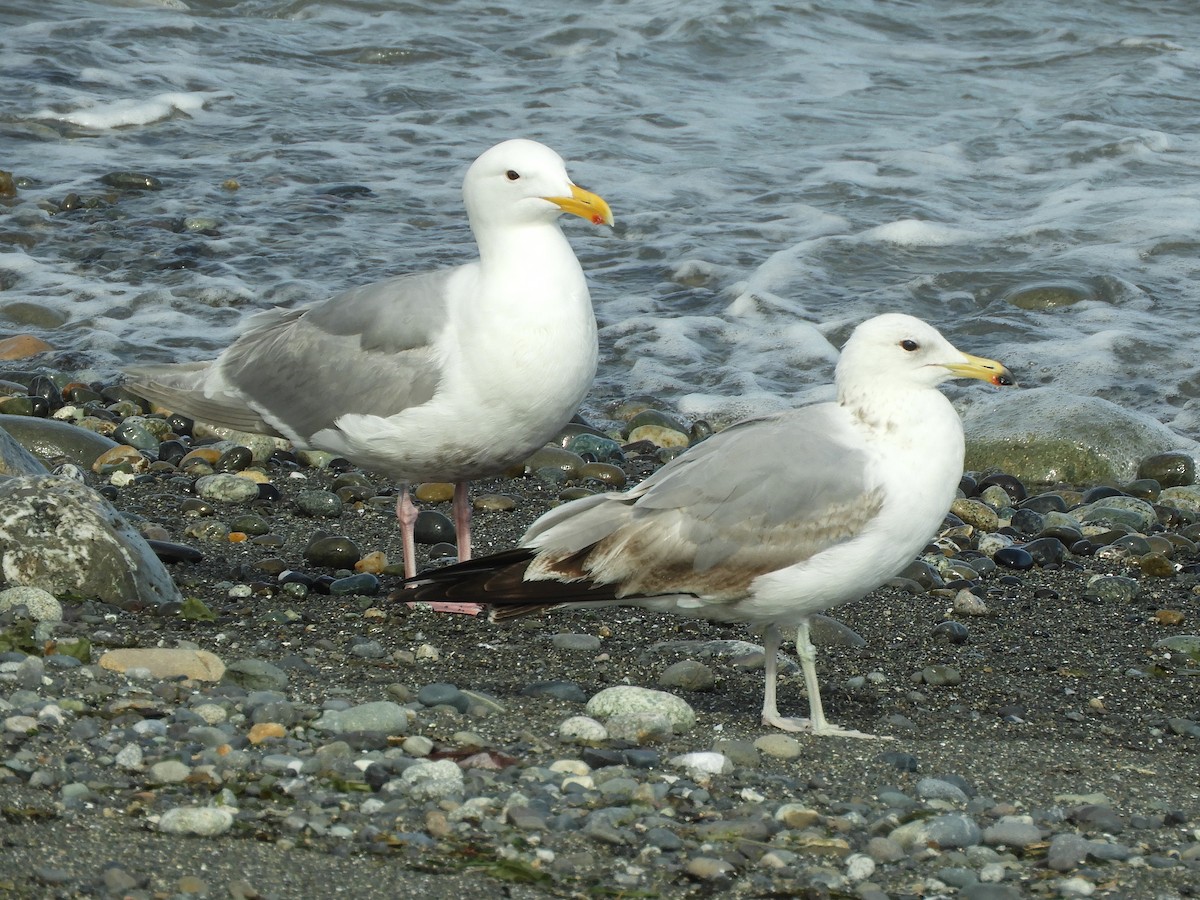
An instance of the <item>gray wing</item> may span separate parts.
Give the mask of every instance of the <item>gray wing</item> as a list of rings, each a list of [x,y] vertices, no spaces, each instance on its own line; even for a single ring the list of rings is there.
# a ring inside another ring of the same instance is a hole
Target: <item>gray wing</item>
[[[317,305],[297,310],[274,309],[251,317],[248,330],[213,363],[144,367],[129,370],[131,386],[162,405],[214,424],[286,436],[303,441],[347,413],[366,413],[386,417],[428,401],[436,391],[441,376],[433,345],[447,321],[446,285],[454,269],[412,276],[403,276],[349,290]]]
[[[694,447],[626,494],[587,498],[576,512],[569,503],[538,520],[523,543],[544,552],[531,568],[542,578],[581,577],[604,583],[620,582],[622,596],[685,593],[713,596],[738,596],[759,575],[798,563],[855,536],[877,515],[883,499],[868,477],[866,454],[857,446],[836,405],[822,404],[737,424]]]

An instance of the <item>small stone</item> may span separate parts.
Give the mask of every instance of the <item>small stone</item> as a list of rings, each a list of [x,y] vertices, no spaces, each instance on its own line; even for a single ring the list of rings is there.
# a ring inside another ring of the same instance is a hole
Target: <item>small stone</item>
[[[427,707],[431,707],[445,705],[450,706],[462,713],[466,713],[470,705],[469,698],[455,685],[448,683],[433,683],[423,686],[417,693],[417,701]]]
[[[472,505],[473,509],[481,511],[498,512],[509,512],[516,508],[517,502],[515,498],[507,494],[490,493],[480,495],[474,498]]]
[[[456,539],[456,533],[453,521],[443,514],[434,510],[424,509],[419,512],[414,528],[414,538],[416,543],[424,545],[432,545],[444,542],[453,544]]]
[[[643,710],[610,716],[605,723],[610,739],[628,742],[639,746],[644,744],[667,739],[673,734],[673,725],[671,719],[665,714],[658,711]]]
[[[1036,826],[1031,816],[1003,816],[983,831],[982,840],[986,845],[1024,848],[1036,844],[1042,840],[1043,834],[1040,828]]]
[[[364,572],[334,580],[329,585],[329,593],[334,596],[347,596],[351,595],[368,597],[378,594],[380,590],[380,582],[377,576],[365,572]]]
[[[314,539],[305,548],[303,554],[305,560],[313,565],[337,569],[352,569],[362,556],[359,546],[351,539],[343,535],[329,535]]]
[[[997,565],[1006,568],[1022,571],[1032,569],[1035,563],[1034,557],[1028,551],[1012,546],[997,549],[991,557]]]
[[[454,483],[438,482],[424,482],[416,485],[413,489],[413,495],[416,500],[427,503],[448,502],[453,500],[455,488]]]
[[[197,479],[196,488],[197,495],[204,499],[228,503],[248,503],[259,498],[259,489],[256,483],[238,475],[227,473],[207,475]]]
[[[943,665],[935,665],[924,668],[921,672],[921,679],[925,684],[936,687],[957,685],[961,683],[961,673],[956,667]]]
[[[554,647],[561,650],[592,652],[598,651],[602,645],[599,637],[593,635],[583,634],[560,633],[552,636],[551,642]]]
[[[697,660],[684,659],[673,664],[663,671],[658,680],[659,687],[670,689],[674,688],[691,691],[711,691],[715,686],[715,675],[712,668]]]
[[[221,680],[227,670],[222,660],[213,653],[197,649],[179,648],[122,648],[109,651],[101,656],[98,662],[102,668],[123,673],[131,669],[145,670],[151,677],[159,679],[186,678],[194,680],[216,682]]]
[[[158,831],[171,834],[186,834],[209,837],[223,834],[231,828],[233,823],[233,815],[229,810],[215,807],[179,807],[167,811],[159,818]]]
[[[687,433],[659,425],[649,424],[636,427],[629,432],[628,439],[629,443],[636,443],[640,441],[648,441],[658,448],[687,448],[691,442]]]
[[[1124,605],[1131,603],[1140,593],[1140,587],[1137,581],[1129,577],[1117,575],[1096,575],[1089,580],[1083,592],[1083,598],[1106,603],[1114,603]]]
[[[602,690],[588,701],[587,712],[591,715],[602,719],[621,714],[645,711],[657,711],[662,713],[671,721],[674,733],[684,733],[695,725],[695,713],[688,703],[672,694],[631,685],[619,685]]]
[[[388,559],[385,553],[381,551],[373,551],[366,554],[353,565],[355,571],[361,573],[367,573],[375,575],[381,574],[388,567]]]
[[[1141,460],[1138,466],[1137,475],[1139,479],[1154,479],[1164,488],[1191,485],[1196,481],[1195,462],[1190,454],[1180,451],[1171,451],[1150,456]]]
[[[912,821],[893,829],[888,837],[902,847],[911,848],[933,846],[941,849],[962,848],[973,846],[979,843],[982,833],[977,824],[967,814],[951,813]]]
[[[429,762],[421,762],[404,770],[400,779],[401,789],[416,801],[437,800],[461,795],[464,790],[464,779],[463,770],[454,762],[449,759]]]
[[[321,718],[315,723],[315,727],[335,733],[343,733],[372,732],[386,734],[403,734],[408,728],[408,712],[403,706],[392,701],[373,701],[343,710],[327,710]]]
[[[20,334],[0,339],[0,360],[14,360],[27,358],[54,349],[52,345],[31,334]]]
[[[950,511],[967,524],[986,532],[996,532],[999,528],[999,518],[995,509],[983,502],[970,498],[958,498],[953,501]],[[1000,489],[1006,505],[1008,505],[1008,495]]]
[[[618,466],[610,463],[598,462],[588,462],[579,470],[579,478],[583,480],[593,480],[599,482],[607,487],[619,489],[625,487],[627,479],[624,471]]]
[[[958,591],[954,598],[953,609],[955,613],[967,616],[987,616],[989,612],[986,602],[970,590],[965,588]]]
[[[256,746],[273,739],[282,739],[288,733],[282,724],[275,722],[262,722],[252,726],[247,735],[249,742]]]
[[[586,716],[574,716],[563,721],[560,725],[558,731],[559,738],[565,742],[587,746],[596,746],[608,740],[608,731],[602,723],[593,718]]]
[[[763,754],[777,759],[790,760],[799,758],[802,753],[802,746],[798,740],[790,735],[779,733],[772,733],[757,738],[754,742],[754,747]]]
[[[335,493],[323,490],[307,490],[299,493],[296,498],[296,508],[301,514],[316,518],[336,518],[342,515],[344,504],[340,497]]]
[[[700,751],[679,755],[668,760],[669,764],[700,775],[731,774],[734,770],[734,764],[728,757],[720,753],[708,751]]]

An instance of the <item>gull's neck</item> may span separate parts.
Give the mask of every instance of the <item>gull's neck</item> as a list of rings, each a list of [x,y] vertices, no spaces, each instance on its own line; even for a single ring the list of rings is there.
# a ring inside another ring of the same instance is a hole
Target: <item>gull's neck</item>
[[[882,384],[877,381],[868,387],[852,384],[839,384],[837,401],[855,420],[873,432],[893,434],[911,433],[916,437],[931,425],[952,418],[957,419],[957,414],[947,398],[937,388],[905,386],[901,387]]]
[[[568,260],[578,266],[571,248],[556,220],[535,222],[517,226],[474,229],[479,254],[480,264],[485,276],[496,270],[503,270],[508,273],[531,270],[537,266],[558,263],[562,260]]]

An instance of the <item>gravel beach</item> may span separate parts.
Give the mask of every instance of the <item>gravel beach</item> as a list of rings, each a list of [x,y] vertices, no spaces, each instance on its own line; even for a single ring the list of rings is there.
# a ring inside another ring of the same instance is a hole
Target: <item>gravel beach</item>
[[[25,605],[0,614],[0,895],[18,897],[461,897],[488,890],[501,896],[758,897],[1193,897],[1200,889],[1200,652],[1196,513],[1163,500],[1145,483],[1110,504],[1125,513],[1093,514],[1107,491],[1052,490],[1063,502],[1018,500],[1015,480],[965,481],[966,493],[934,547],[895,583],[832,612],[840,623],[814,636],[830,720],[891,739],[796,738],[761,727],[762,655],[745,629],[626,609],[562,611],[508,625],[410,608],[397,598],[400,550],[389,485],[369,475],[293,462],[286,456],[261,465],[273,498],[234,502],[196,496],[198,469],[164,465],[125,478],[85,473],[144,534],[200,551],[169,566],[186,602],[142,612],[63,597],[62,621],[35,626]],[[476,484],[476,553],[506,548],[572,484],[547,469]],[[661,713],[602,716],[588,700],[612,690],[668,692],[684,702]],[[220,680],[156,674],[148,657],[119,663],[121,650],[171,649],[223,670]],[[352,540],[344,560],[371,558],[358,574],[310,550],[322,535]],[[646,443],[628,448],[618,467],[631,484],[659,463]],[[781,712],[804,715],[803,685],[794,665],[780,682]],[[603,467],[586,486],[620,483],[620,474]]]

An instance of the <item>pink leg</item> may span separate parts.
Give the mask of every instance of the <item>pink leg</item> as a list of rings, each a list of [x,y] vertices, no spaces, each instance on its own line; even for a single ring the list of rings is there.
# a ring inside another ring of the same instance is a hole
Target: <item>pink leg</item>
[[[460,562],[468,561],[471,557],[470,534],[471,508],[468,496],[468,482],[461,481],[455,483],[454,497],[453,502],[458,558]]]
[[[407,484],[403,484],[397,507],[397,517],[401,525],[404,559],[405,578],[412,578],[416,573],[414,528],[419,512],[410,496]],[[470,508],[467,498],[467,483],[459,482],[455,485],[454,508],[460,562],[470,558],[469,539]],[[431,602],[424,605],[435,611],[476,615],[484,609],[481,605],[473,603],[443,602]],[[408,602],[409,607],[418,606],[413,602]]]
[[[411,578],[416,574],[414,529],[419,512],[411,498],[407,484],[400,484],[399,489],[400,495],[397,502],[396,515],[401,528],[402,538],[403,558],[405,578]]]

